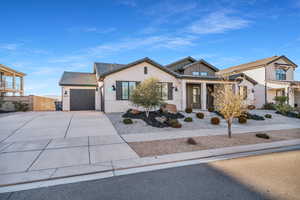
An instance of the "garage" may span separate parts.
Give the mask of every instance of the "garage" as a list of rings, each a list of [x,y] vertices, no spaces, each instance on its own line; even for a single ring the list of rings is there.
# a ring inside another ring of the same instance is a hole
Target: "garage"
[[[82,110],[95,110],[95,89],[70,89],[70,109],[71,111]]]

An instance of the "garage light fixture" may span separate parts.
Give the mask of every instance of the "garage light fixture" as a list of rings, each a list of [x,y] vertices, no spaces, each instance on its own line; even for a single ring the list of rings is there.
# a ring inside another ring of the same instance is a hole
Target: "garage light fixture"
[[[116,89],[114,85],[112,85],[112,90],[115,91]]]

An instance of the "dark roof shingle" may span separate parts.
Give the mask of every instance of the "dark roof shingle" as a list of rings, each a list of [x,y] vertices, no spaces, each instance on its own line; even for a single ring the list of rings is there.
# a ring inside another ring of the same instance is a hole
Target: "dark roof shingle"
[[[73,72],[67,72],[65,71],[62,76],[59,83],[60,86],[69,86],[67,85],[74,86],[96,86],[97,84],[96,77],[95,73],[91,73]]]

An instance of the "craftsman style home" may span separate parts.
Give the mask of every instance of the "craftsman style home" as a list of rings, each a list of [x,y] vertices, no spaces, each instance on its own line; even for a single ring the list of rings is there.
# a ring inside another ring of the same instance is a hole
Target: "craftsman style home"
[[[214,98],[212,94],[219,84],[230,84],[238,92],[242,94],[246,103],[255,105],[261,107],[264,102],[260,99],[265,97],[261,87],[267,86],[260,78],[265,76],[265,73],[261,74],[263,70],[259,70],[260,66],[255,66],[247,68],[253,70],[258,70],[257,75],[244,70],[249,64],[241,65],[236,67],[228,68],[233,70],[220,70],[203,59],[197,60],[191,57],[187,57],[164,66],[149,58],[144,58],[128,64],[102,63],[94,63],[93,73],[68,72],[64,72],[59,83],[62,89],[63,110],[67,111],[72,110],[100,110],[106,112],[123,112],[133,107],[129,100],[132,91],[138,83],[150,77],[159,78],[162,97],[164,101],[171,104],[175,104],[178,110],[183,110],[188,107],[204,110],[214,106]],[[283,89],[288,91],[293,90],[294,100],[289,102],[297,102],[296,98],[298,91],[296,86],[297,82],[293,81],[292,75],[296,65],[282,55],[273,59],[267,58],[268,62],[264,63],[264,68],[276,66],[274,77],[285,76],[278,73],[276,68],[281,69],[285,72],[286,80],[274,80],[277,84],[284,85]],[[271,95],[275,94],[279,95],[279,91],[271,92],[270,84],[276,84],[271,81],[271,74],[267,84],[268,100],[272,100]],[[290,91],[289,96],[293,95]],[[268,73],[272,73],[270,69]]]
[[[8,67],[1,64],[0,65],[0,96],[13,96],[17,95],[22,96],[24,95],[24,78],[25,74],[21,72],[19,72],[13,69]]]

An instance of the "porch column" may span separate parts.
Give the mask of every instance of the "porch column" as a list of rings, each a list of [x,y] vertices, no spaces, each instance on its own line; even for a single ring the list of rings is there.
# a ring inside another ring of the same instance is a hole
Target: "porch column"
[[[292,107],[296,106],[293,104],[295,104],[294,99],[295,101],[294,97],[295,99],[294,94],[294,89],[289,87],[287,89],[287,93],[286,93],[288,97],[288,104],[292,106]]]
[[[13,74],[13,78],[12,87],[14,91],[16,90],[16,81],[15,74]],[[13,91],[13,96],[15,96],[15,91],[14,93]]]
[[[24,94],[24,81],[23,77],[20,77],[20,95],[23,96]]]
[[[207,88],[206,83],[201,83],[201,108],[202,110],[206,110],[207,108],[206,102],[207,100],[206,101],[207,97]]]
[[[186,90],[186,81],[182,80],[181,83],[182,90],[181,91],[182,95],[180,96],[182,97],[181,102],[181,110],[184,111],[186,107],[186,97],[187,99],[186,95],[187,91]]]

